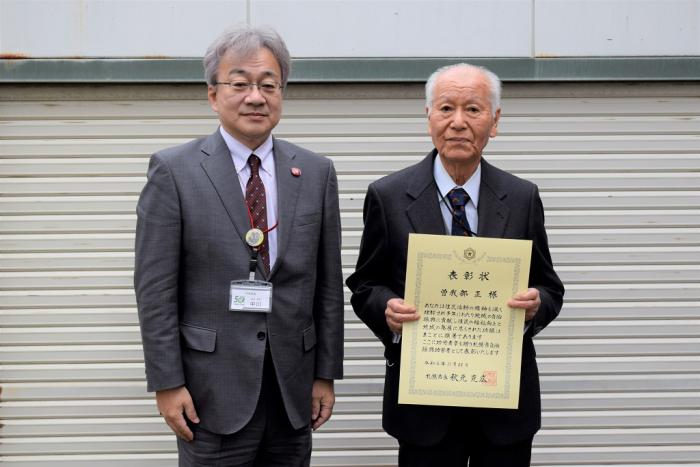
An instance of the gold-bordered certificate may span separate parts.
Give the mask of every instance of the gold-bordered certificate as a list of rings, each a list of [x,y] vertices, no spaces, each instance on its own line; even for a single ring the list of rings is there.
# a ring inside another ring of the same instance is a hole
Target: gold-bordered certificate
[[[524,324],[524,310],[510,308],[505,304],[515,293],[527,290],[532,241],[438,235],[410,234],[406,277],[405,302],[416,306],[421,319],[403,325],[399,398],[399,403],[410,404],[500,408],[518,408],[522,343]]]

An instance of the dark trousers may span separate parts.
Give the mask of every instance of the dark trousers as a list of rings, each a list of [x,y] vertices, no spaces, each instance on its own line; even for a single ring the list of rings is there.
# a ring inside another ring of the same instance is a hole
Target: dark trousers
[[[485,438],[481,432],[466,425],[461,417],[453,417],[447,435],[436,445],[426,447],[409,444],[399,441],[399,467],[406,467],[529,467],[531,458],[532,438],[514,444],[504,445],[495,445]]]
[[[281,396],[268,350],[266,357],[261,393],[254,415],[245,427],[238,432],[228,435],[215,434],[190,423],[195,439],[190,443],[178,438],[179,467],[308,467],[310,463],[311,449],[311,431],[309,425],[297,430],[292,427],[288,419]],[[309,406],[309,420],[311,415]]]

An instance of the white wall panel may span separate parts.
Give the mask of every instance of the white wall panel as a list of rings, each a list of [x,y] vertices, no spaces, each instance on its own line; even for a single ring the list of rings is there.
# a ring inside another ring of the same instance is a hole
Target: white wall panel
[[[507,85],[500,134],[488,145],[486,157],[493,163],[540,185],[554,262],[568,289],[562,315],[536,339],[543,393],[543,428],[536,439],[532,465],[646,467],[699,466],[700,418],[700,209],[700,87],[689,86],[686,95],[660,84],[633,88],[570,84],[550,94],[550,89]],[[0,462],[23,467],[155,467],[175,465],[174,442],[145,389],[142,352],[131,280],[133,260],[134,210],[151,152],[214,131],[216,122],[199,88],[171,90],[128,88],[81,89],[45,88],[38,99],[31,88],[0,89],[0,419]],[[373,100],[345,90],[343,99],[333,94],[333,88],[319,88],[315,99],[301,99],[292,87],[277,135],[331,156],[339,172],[343,228],[343,266],[346,277],[354,267],[362,228],[361,211],[366,185],[383,175],[420,160],[430,148],[418,86],[413,99],[391,87],[381,88]],[[313,466],[391,466],[396,464],[396,443],[381,430],[380,415],[384,365],[381,346],[346,304],[346,379],[337,383],[338,401],[332,420],[315,435]]]
[[[534,31],[535,55],[539,57],[558,56],[621,56],[696,55],[700,54],[700,2],[692,0],[536,0],[534,15],[536,27]]]
[[[292,2],[280,0],[253,1],[251,15],[253,23],[268,23],[276,26],[295,56],[304,57],[383,57],[488,56],[521,57],[530,55],[531,47],[531,0],[503,0],[495,1],[473,0],[458,1],[450,0],[425,0],[341,1],[299,0]],[[508,40],[504,40],[503,30],[497,24],[507,25]]]
[[[639,56],[660,55],[671,56],[700,55],[700,0],[579,0],[294,0],[1,0],[0,5],[0,54],[9,57],[38,58],[164,58],[201,57],[212,40],[227,27],[235,23],[266,24],[274,27],[282,34],[295,58],[432,57],[466,57]]]
[[[82,0],[1,0],[0,5],[0,45],[2,53],[23,55],[35,58],[61,57],[200,57],[218,34],[231,24],[247,22],[247,0]]]

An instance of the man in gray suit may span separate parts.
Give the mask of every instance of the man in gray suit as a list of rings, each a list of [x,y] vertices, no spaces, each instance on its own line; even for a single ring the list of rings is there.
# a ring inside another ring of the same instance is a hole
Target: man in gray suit
[[[383,407],[383,428],[399,441],[399,466],[404,467],[524,467],[529,465],[533,437],[540,426],[540,389],[532,338],[557,316],[562,305],[564,288],[553,268],[544,225],[544,212],[536,185],[491,166],[481,155],[489,139],[496,136],[500,114],[500,79],[488,70],[466,64],[460,64],[437,70],[426,83],[426,106],[429,132],[435,147],[421,162],[374,182],[368,189],[364,209],[365,224],[356,271],[347,280],[354,310],[384,344],[387,363]],[[508,307],[523,309],[526,325],[523,341],[519,406],[517,410],[463,408],[398,404],[402,324],[420,319],[415,307],[404,302],[408,236],[412,232],[431,234],[474,235],[498,238],[531,239],[533,246],[528,290],[518,293],[508,301]]]
[[[331,161],[288,142],[271,137],[281,115],[282,93],[289,75],[290,57],[283,40],[272,29],[243,27],[224,33],[208,49],[204,61],[210,106],[219,116],[220,126],[212,135],[155,153],[150,160],[147,181],[137,205],[135,285],[149,391],[155,391],[158,409],[177,436],[180,466],[309,466],[312,431],[329,419],[334,403],[333,379],[342,378],[343,348],[343,301],[340,250],[340,222],[336,174]]]

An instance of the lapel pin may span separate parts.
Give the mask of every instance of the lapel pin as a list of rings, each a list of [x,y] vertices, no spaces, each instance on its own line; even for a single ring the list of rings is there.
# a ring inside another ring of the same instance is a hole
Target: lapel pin
[[[297,168],[298,167],[294,167],[290,169],[293,176],[298,177],[301,175],[301,169]]]

